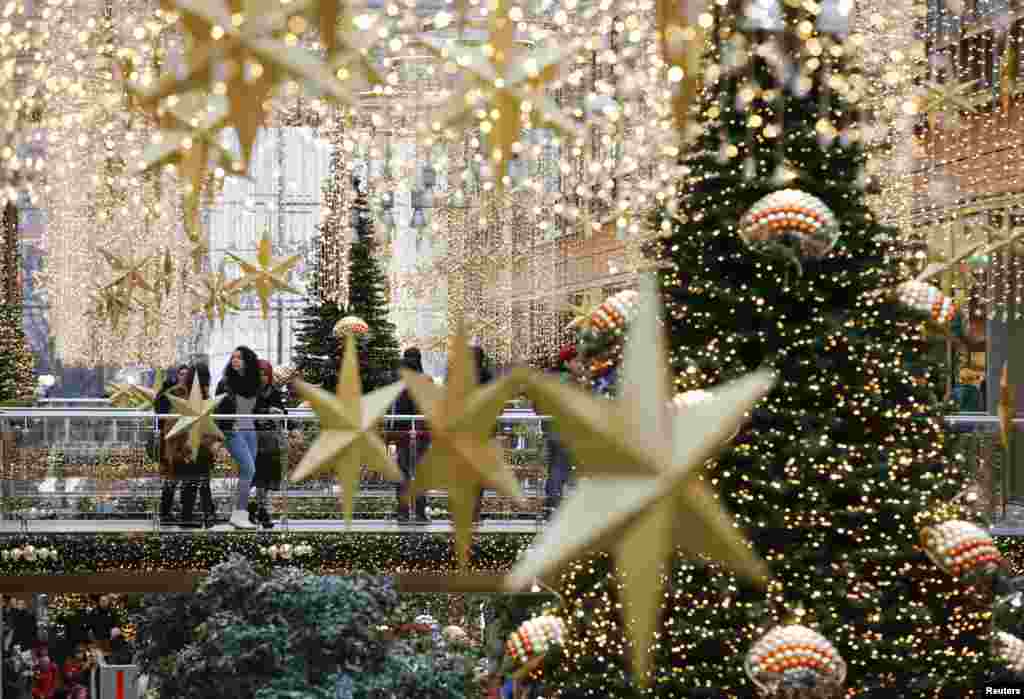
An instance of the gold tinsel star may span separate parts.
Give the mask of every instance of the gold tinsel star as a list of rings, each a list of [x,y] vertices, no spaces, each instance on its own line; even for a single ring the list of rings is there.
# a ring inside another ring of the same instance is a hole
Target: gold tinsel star
[[[1009,381],[1009,369],[1007,360],[1002,367],[998,408],[1001,438],[1005,449],[1010,449],[1014,428],[1013,420],[1016,414],[1016,386]]]
[[[376,425],[404,388],[400,382],[376,390],[363,396],[355,338],[350,334],[346,340],[344,358],[335,396],[324,390],[297,380],[294,384],[299,395],[310,404],[320,419],[319,436],[304,456],[292,477],[292,481],[301,481],[326,468],[332,468],[342,489],[342,500],[346,522],[351,526],[354,506],[354,496],[359,486],[360,470],[363,463],[394,481],[402,480],[402,475],[377,432]]]
[[[500,192],[503,187],[501,174],[524,127],[522,116],[524,104],[530,104],[530,111],[536,111],[546,125],[565,135],[578,133],[579,129],[573,120],[564,115],[556,103],[543,93],[543,86],[557,78],[561,63],[575,54],[576,44],[534,51],[517,49],[515,45],[515,22],[509,18],[507,2],[502,1],[490,15],[489,42],[485,47],[461,46],[452,51],[443,39],[428,35],[420,37],[423,44],[436,55],[459,66],[466,81],[463,91],[445,102],[449,107],[434,120],[433,128],[438,131],[451,127],[479,126],[488,135],[491,161],[497,173],[496,184]]]
[[[140,166],[140,172],[158,171],[170,165],[176,166],[179,174],[189,182],[190,188],[186,190],[186,227],[190,236],[199,234],[200,195],[207,180],[211,160],[226,174],[242,175],[245,171],[242,164],[231,151],[220,145],[219,136],[228,123],[228,106],[224,98],[208,98],[201,93],[196,92],[181,96],[174,96],[167,100],[174,103],[155,109],[162,129],[157,135],[157,140],[145,149]]]
[[[468,565],[473,515],[478,494],[483,487],[495,488],[503,495],[521,497],[518,481],[505,465],[502,452],[494,440],[495,424],[506,403],[519,392],[518,373],[483,387],[478,386],[475,364],[468,343],[465,329],[460,325],[454,340],[446,388],[437,387],[429,377],[403,369],[402,376],[414,401],[426,418],[430,430],[431,444],[423,459],[417,466],[412,488],[413,494],[433,489],[447,489],[449,508],[453,519],[457,552],[460,568]]]
[[[238,290],[255,289],[260,299],[263,318],[268,318],[271,297],[275,290],[301,295],[301,292],[290,286],[287,281],[287,272],[301,260],[301,255],[293,255],[286,258],[272,259],[272,244],[269,233],[263,236],[258,246],[256,264],[249,263],[230,253],[226,254],[242,268],[243,275],[236,283]]]
[[[631,331],[624,361],[621,397],[615,401],[601,400],[551,377],[536,375],[529,380],[529,393],[537,398],[543,410],[554,415],[559,434],[579,459],[585,475],[521,563],[512,571],[507,582],[508,589],[519,589],[592,550],[611,549],[625,574],[624,597],[625,615],[632,620],[633,662],[637,678],[645,678],[650,667],[650,652],[662,599],[661,566],[671,559],[677,546],[694,556],[708,556],[753,579],[761,580],[768,572],[697,472],[744,420],[745,413],[771,388],[773,380],[763,371],[718,389],[715,400],[705,401],[674,414],[669,406],[671,383],[663,335],[658,325],[655,283],[645,281],[644,302]]]
[[[689,4],[673,0],[656,0],[658,34],[662,59],[669,68],[668,78],[672,91],[672,106],[677,132],[681,135],[686,135],[690,122],[691,108],[700,92],[703,81],[703,61],[706,33],[699,23],[692,23],[690,19],[698,17],[699,12],[692,12]]]
[[[290,33],[290,25],[296,18],[321,9],[323,21],[330,21],[332,11],[336,18],[339,4],[336,0],[328,0],[334,4],[325,6],[318,2],[299,0],[293,3],[192,0],[163,0],[164,9],[177,12],[191,41],[187,62],[187,74],[183,79],[167,73],[153,89],[140,94],[139,99],[144,108],[151,108],[161,100],[202,87],[212,94],[226,94],[228,102],[228,123],[236,129],[241,146],[243,169],[247,171],[258,130],[265,123],[268,113],[265,104],[276,86],[288,80],[294,80],[327,99],[351,106],[355,104],[355,94],[343,85],[326,63],[313,53],[275,37]],[[337,49],[340,41],[346,43],[336,32],[325,37],[325,45]],[[368,79],[376,82],[376,76],[368,71],[366,59],[359,58]]]
[[[223,441],[224,436],[212,417],[217,407],[225,397],[226,393],[203,401],[198,375],[194,379],[188,400],[181,399],[169,393],[165,394],[176,412],[181,416],[165,437],[165,442],[170,440],[185,430],[189,430],[189,442],[192,449],[193,460],[197,455],[202,439],[207,434]]]
[[[200,306],[196,311],[204,313],[211,322],[216,317],[223,324],[228,313],[232,311],[240,311],[240,290],[237,286],[237,282],[228,280],[222,270],[215,273],[207,273],[201,277],[199,286],[190,287],[191,293],[200,299]]]
[[[130,305],[134,289],[138,288],[152,293],[154,289],[142,271],[151,260],[153,256],[148,256],[140,260],[127,259],[104,248],[98,248],[99,253],[107,260],[114,274],[114,279],[104,288],[118,291],[123,295],[126,302]]]
[[[953,82],[943,83],[930,82],[924,86],[924,93],[918,98],[918,112],[928,116],[929,124],[934,127],[938,116],[943,113],[963,111],[973,113],[978,112],[978,106],[986,100],[985,96],[976,94],[978,90],[977,81],[967,81],[960,83]]]

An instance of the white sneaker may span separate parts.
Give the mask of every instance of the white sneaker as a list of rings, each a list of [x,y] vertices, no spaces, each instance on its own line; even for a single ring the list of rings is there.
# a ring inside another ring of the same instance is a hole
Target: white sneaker
[[[248,512],[244,510],[234,510],[229,520],[230,525],[237,529],[256,529],[258,526],[250,521]]]

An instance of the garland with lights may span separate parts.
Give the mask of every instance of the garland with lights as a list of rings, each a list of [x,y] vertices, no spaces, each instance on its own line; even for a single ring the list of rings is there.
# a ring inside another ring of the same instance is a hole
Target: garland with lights
[[[191,571],[207,570],[237,554],[250,560],[279,565],[303,565],[322,572],[368,571],[378,574],[401,572],[448,573],[456,569],[453,538],[445,534],[415,533],[374,534],[345,532],[305,533],[279,533],[241,536],[228,532],[211,532],[200,534],[33,534],[4,536],[4,549],[32,547],[36,550],[44,548],[56,552],[43,560],[25,561],[23,557],[0,559],[0,575],[76,574],[121,571],[145,572],[174,570]],[[471,553],[471,568],[483,571],[509,570],[533,537],[521,534],[480,534],[475,537]],[[285,545],[311,547],[309,553],[299,558],[269,558],[265,551],[274,545],[279,552]]]

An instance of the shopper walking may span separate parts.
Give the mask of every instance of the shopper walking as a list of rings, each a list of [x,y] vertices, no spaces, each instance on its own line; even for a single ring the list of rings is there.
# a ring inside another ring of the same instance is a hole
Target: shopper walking
[[[398,490],[399,505],[398,512],[399,523],[410,523],[410,511],[413,507],[410,492],[410,481],[415,477],[415,467],[429,445],[429,434],[425,429],[425,423],[420,423],[418,430],[414,419],[400,421],[392,427],[399,432],[398,453],[398,464],[403,477]],[[399,396],[392,409],[392,414],[409,416],[422,414],[406,388]],[[403,354],[400,366],[411,371],[422,374],[423,370],[421,351],[415,347],[409,347]],[[415,523],[426,524],[430,521],[426,511],[426,495],[420,494],[415,497]]]
[[[220,415],[250,416],[218,421],[219,426],[226,437],[226,446],[231,456],[239,465],[238,491],[235,509],[228,522],[237,529],[253,529],[257,526],[249,520],[248,506],[252,481],[255,474],[255,460],[258,450],[256,428],[253,413],[260,391],[260,373],[257,355],[247,346],[239,346],[233,353],[216,390],[216,395],[225,395],[217,410]]]
[[[549,471],[548,478],[545,485],[545,509],[543,515],[544,520],[548,520],[561,503],[564,487],[568,479],[571,468],[570,457],[568,452],[555,431],[553,422],[544,423]],[[568,345],[561,349],[552,369],[558,375],[561,382],[565,384],[573,384],[573,375],[571,364],[576,358],[576,350],[574,346]]]
[[[167,525],[176,523],[173,512],[174,498],[180,483],[178,472],[186,457],[185,453],[188,448],[186,435],[180,435],[168,441],[167,435],[173,428],[177,420],[167,419],[159,419],[160,446],[159,451],[160,474],[162,481],[160,512],[161,523]],[[172,395],[180,399],[187,399],[191,385],[192,371],[187,365],[182,365],[164,383],[159,390],[155,404],[155,410],[158,415],[174,414],[174,410],[167,395]]]
[[[274,524],[270,512],[269,491],[280,489],[285,460],[287,456],[286,424],[284,420],[257,420],[256,425],[258,446],[255,461],[255,471],[253,486],[256,490],[256,501],[249,504],[250,520],[266,529],[273,528]],[[265,415],[273,414],[282,415],[287,414],[283,393],[274,385],[273,368],[267,360],[259,360],[261,387],[254,409],[254,414]]]
[[[201,526],[207,528],[213,526],[216,520],[216,510],[212,495],[210,479],[214,461],[214,447],[218,439],[212,435],[204,435],[197,453],[193,458],[191,451],[187,452],[188,459],[179,470],[182,485],[181,498],[182,510],[181,525],[187,527]],[[203,400],[208,399],[211,380],[209,366],[203,362],[198,362],[192,366],[193,374],[198,381]],[[201,504],[201,514],[197,517],[194,512],[197,495]]]
[[[494,375],[489,366],[489,360],[483,348],[479,346],[473,346],[473,352],[474,360],[478,383],[482,386],[486,384],[491,383],[494,379]],[[473,520],[475,524],[479,524],[482,517],[482,505],[484,490],[485,489],[481,488],[477,498],[474,510]]]

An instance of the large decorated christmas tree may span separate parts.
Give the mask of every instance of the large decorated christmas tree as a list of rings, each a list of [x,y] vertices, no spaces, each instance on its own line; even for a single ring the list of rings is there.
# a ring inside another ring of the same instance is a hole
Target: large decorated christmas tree
[[[968,696],[989,673],[991,592],[938,570],[918,545],[920,528],[950,515],[937,514],[968,480],[958,461],[947,458],[942,411],[935,389],[937,367],[924,361],[924,314],[901,302],[894,290],[904,282],[893,229],[880,225],[865,203],[863,171],[866,157],[859,126],[857,80],[850,80],[835,6],[815,14],[770,2],[754,2],[750,13],[717,14],[711,69],[700,107],[703,132],[688,159],[689,175],[680,185],[677,209],[658,211],[660,279],[680,401],[712,399],[704,392],[766,365],[778,372],[778,385],[704,474],[773,572],[767,591],[752,589],[721,568],[681,558],[668,575],[654,674],[645,691],[628,671],[629,648],[618,619],[617,579],[606,556],[578,563],[562,577],[569,640],[561,657],[548,668],[548,685],[563,697],[626,697],[755,696],[756,662],[745,670],[744,662],[755,643],[776,626],[799,624],[821,634],[845,660],[846,686],[860,697]],[[791,689],[809,678],[788,675]],[[841,679],[838,663],[829,672]]]

